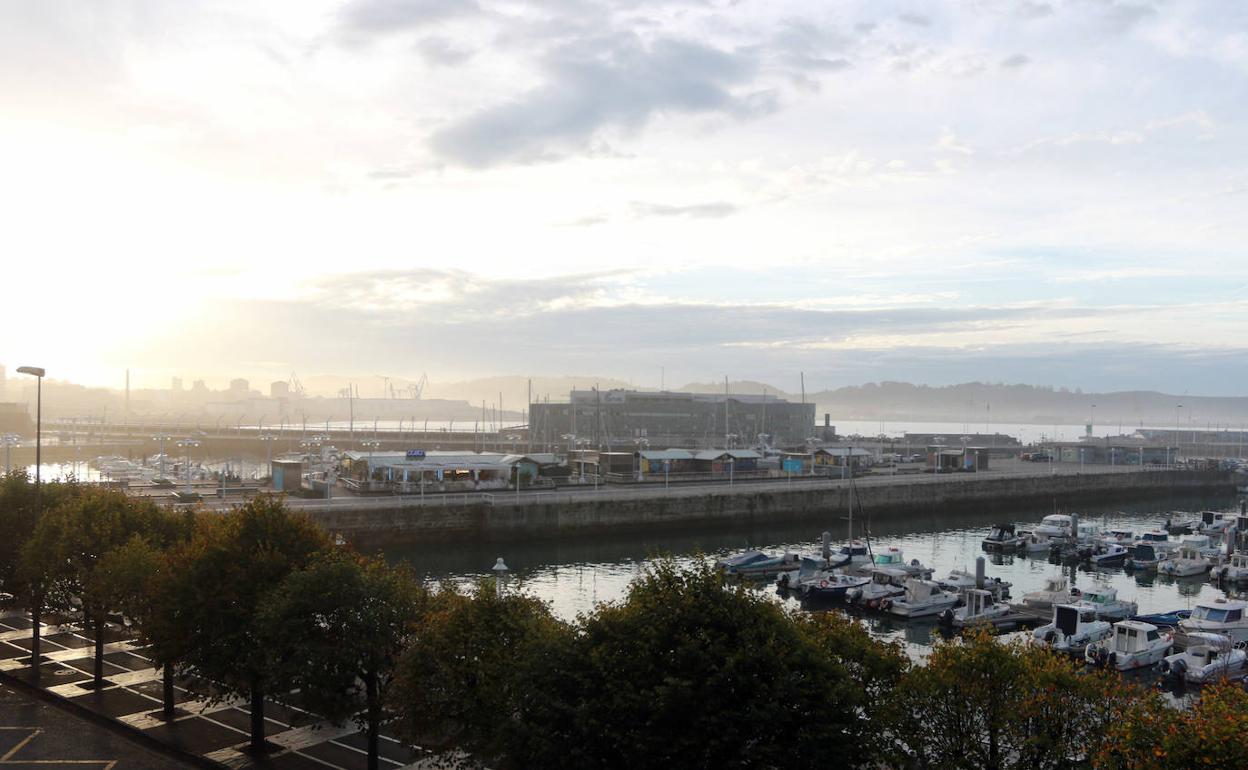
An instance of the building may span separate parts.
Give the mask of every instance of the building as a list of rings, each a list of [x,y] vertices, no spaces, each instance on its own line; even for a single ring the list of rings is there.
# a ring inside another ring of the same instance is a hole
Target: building
[[[500,453],[408,450],[404,451],[347,451],[342,453],[343,483],[357,491],[415,493],[422,491],[460,491],[512,488],[517,477],[523,487],[531,486],[536,480],[544,461],[551,458]]]
[[[27,437],[33,437],[36,431],[36,427],[25,404],[19,403],[0,403],[0,434],[11,433]]]
[[[802,444],[815,430],[815,405],[794,403],[771,395],[735,395],[641,391],[614,389],[605,391],[591,390],[573,390],[567,403],[534,403],[530,405],[530,428],[534,445],[571,451],[578,445],[601,449],[632,452],[652,446],[676,448],[751,447],[764,441],[771,446]]]
[[[171,390],[176,393],[183,391],[183,381],[181,377],[172,377],[171,384]]]
[[[290,387],[288,381],[275,381],[270,384],[270,398],[277,399],[281,399],[288,398],[290,393]]]
[[[237,378],[230,381],[229,386],[229,391],[230,395],[238,397],[247,397],[250,393],[250,389],[248,380],[241,378]]]

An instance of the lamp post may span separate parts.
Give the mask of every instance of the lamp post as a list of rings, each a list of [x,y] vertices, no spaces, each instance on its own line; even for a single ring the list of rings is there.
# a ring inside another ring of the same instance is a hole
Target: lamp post
[[[36,460],[35,483],[35,506],[36,524],[41,516],[41,384],[46,372],[43,367],[23,366],[17,369],[18,373],[28,374],[37,378]],[[39,666],[40,661],[41,621],[43,599],[42,586],[35,588],[32,599],[32,642],[31,669],[32,679],[38,680],[40,671]]]
[[[172,437],[165,433],[160,433],[151,437],[155,440],[159,441],[160,453],[160,475],[161,479],[165,479],[166,453],[166,441]]]
[[[378,448],[381,443],[375,439],[362,441],[361,445],[368,449],[367,474],[368,487],[371,491],[373,479],[373,451]]]
[[[191,463],[191,450],[200,445],[200,441],[193,439],[182,439],[177,442],[177,447],[185,449],[186,465],[186,490],[188,494],[192,492]]]

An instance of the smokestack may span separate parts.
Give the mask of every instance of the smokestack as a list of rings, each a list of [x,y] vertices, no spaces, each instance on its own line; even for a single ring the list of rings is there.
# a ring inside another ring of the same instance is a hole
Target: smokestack
[[[975,574],[976,588],[981,589],[985,588],[986,576],[986,562],[984,556],[978,556],[976,562],[976,570]]]
[[[830,560],[831,550],[831,535],[829,531],[824,531],[822,534],[822,556],[825,561]]]

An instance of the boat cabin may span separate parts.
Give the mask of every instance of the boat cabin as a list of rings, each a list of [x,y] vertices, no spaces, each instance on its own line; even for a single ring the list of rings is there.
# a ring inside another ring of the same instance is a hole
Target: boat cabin
[[[851,558],[857,558],[865,560],[869,558],[868,547],[860,541],[855,540],[851,543],[840,548],[838,553]]]
[[[1147,562],[1156,561],[1160,558],[1153,545],[1145,543],[1138,543],[1133,550],[1133,558],[1137,561],[1142,561]]]
[[[971,618],[984,614],[995,605],[993,594],[989,591],[984,589],[966,589],[963,594],[965,609],[965,618]]]
[[[1066,514],[1053,514],[1043,517],[1041,524],[1036,527],[1036,531],[1045,534],[1065,534],[1069,531],[1071,523],[1071,517]]]
[[[1198,546],[1193,545],[1185,541],[1179,549],[1177,554],[1176,559],[1194,561],[1201,559],[1202,557]]]
[[[931,581],[911,579],[906,581],[906,600],[909,602],[915,602],[927,600],[942,593],[942,589],[934,582]]]
[[[1062,575],[1058,576],[1049,576],[1045,578],[1043,592],[1054,593],[1058,593],[1065,592],[1068,587],[1068,580],[1066,576]]]
[[[1230,558],[1229,566],[1234,569],[1248,570],[1248,553],[1236,552]]]
[[[910,574],[900,569],[884,567],[886,568],[876,568],[871,571],[871,583],[878,585],[888,585],[905,588]]]
[[[1096,621],[1096,614],[1094,609],[1077,605],[1056,605],[1054,611],[1054,621],[1057,629],[1067,636],[1071,636],[1077,633],[1080,623],[1089,624]]]
[[[1121,621],[1114,624],[1115,633],[1113,647],[1114,651],[1121,653],[1136,653],[1146,651],[1151,643],[1161,638],[1157,627],[1140,621]]]
[[[879,567],[901,566],[905,565],[905,560],[901,549],[894,547],[890,547],[884,552],[875,555],[875,565]]]
[[[1016,535],[1014,524],[998,524],[993,526],[990,533],[986,539],[993,541],[1006,541],[1014,539]]]
[[[1108,540],[1112,540],[1121,543],[1129,543],[1135,541],[1134,532],[1126,530],[1109,530],[1104,537]]]
[[[1087,590],[1083,591],[1082,596],[1083,601],[1092,604],[1107,605],[1117,602],[1116,589],[1110,588],[1103,588],[1101,589]]]
[[[1220,600],[1212,604],[1198,604],[1190,616],[1190,620],[1211,623],[1233,623],[1242,621],[1244,616],[1244,602],[1227,602]]]
[[[1142,542],[1167,542],[1169,539],[1169,534],[1162,530],[1155,530],[1157,529],[1148,531],[1142,533],[1138,539]]]

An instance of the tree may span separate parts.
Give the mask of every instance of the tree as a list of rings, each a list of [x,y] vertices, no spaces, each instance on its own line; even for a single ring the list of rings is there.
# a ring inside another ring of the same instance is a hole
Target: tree
[[[169,614],[162,624],[171,628],[169,650],[174,655],[158,658],[188,673],[201,674],[231,693],[251,698],[251,722],[250,749],[257,754],[264,752],[264,698],[270,687],[281,686],[271,665],[280,652],[266,645],[259,619],[259,609],[266,594],[275,589],[291,572],[307,567],[317,555],[333,547],[326,535],[305,516],[292,513],[280,498],[265,494],[221,516],[201,519],[191,540],[172,552],[168,566],[169,576],[158,602]]]
[[[129,497],[121,490],[90,488],[64,500],[51,509],[45,509],[31,536],[23,547],[21,559],[22,570],[29,580],[41,586],[47,606],[65,612],[81,611],[84,625],[90,628],[94,638],[93,687],[103,687],[104,633],[109,612],[120,608],[108,582],[97,578],[95,571],[103,556],[136,534],[163,544],[177,538],[179,521],[149,500]]]
[[[367,729],[369,770],[379,767],[378,740],[383,706],[398,658],[425,598],[423,589],[407,569],[390,567],[381,559],[362,559],[349,552],[334,552],[315,559],[307,568],[290,573],[264,601],[260,611],[262,634],[275,649],[284,651],[276,665],[278,677],[292,686],[306,707],[339,723],[360,714]]]
[[[686,569],[664,559],[652,565],[632,584],[623,603],[601,605],[579,620],[575,632],[538,661],[546,663],[527,681],[535,692],[516,709],[524,725],[512,745],[512,759],[519,765],[558,768],[615,768],[625,761],[645,766],[695,768],[773,768],[825,763],[832,746],[841,765],[862,768],[878,760],[863,720],[866,690],[840,655],[851,656],[851,647],[838,627],[802,622],[776,604],[739,585],[725,585],[719,573],[705,559]]]
[[[520,715],[531,698],[544,698],[547,690],[532,684],[559,664],[542,656],[570,636],[568,627],[553,617],[546,603],[517,591],[500,594],[493,579],[486,579],[467,594],[448,584],[430,597],[412,632],[411,640],[400,659],[392,698],[406,734],[424,745],[464,748],[483,758],[500,758],[516,753],[516,736],[524,731]]]
[[[1135,700],[1122,716],[1110,726],[1107,737],[1096,754],[1095,767],[1099,770],[1184,770],[1190,768],[1233,770],[1248,767],[1248,693],[1235,684],[1219,684],[1205,687],[1198,702],[1189,711],[1171,708],[1154,692]]]
[[[912,667],[898,683],[894,697],[893,730],[899,753],[913,767],[972,770],[1085,768],[1107,732],[1135,696],[1116,672],[1085,672],[1069,660],[1017,642],[1006,644],[981,629],[961,638],[938,642],[925,665]]]

